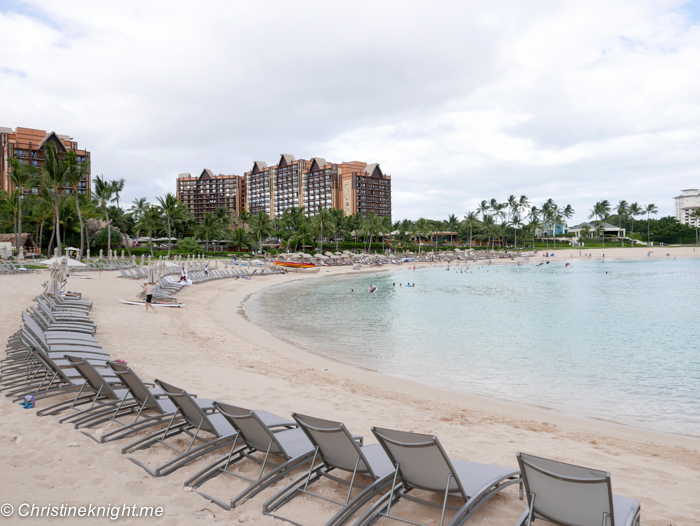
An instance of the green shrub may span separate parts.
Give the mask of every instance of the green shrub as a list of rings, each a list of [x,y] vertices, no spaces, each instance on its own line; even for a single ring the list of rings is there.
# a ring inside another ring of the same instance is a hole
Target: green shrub
[[[190,237],[179,240],[177,244],[179,252],[185,254],[197,254],[205,252],[194,237]]]

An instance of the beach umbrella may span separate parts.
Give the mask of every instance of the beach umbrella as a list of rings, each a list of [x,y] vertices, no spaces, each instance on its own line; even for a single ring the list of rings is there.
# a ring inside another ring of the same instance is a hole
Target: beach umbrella
[[[150,254],[148,257],[148,265],[150,268],[151,264],[152,258]]]
[[[142,254],[140,264],[142,266],[144,266],[145,262],[145,254]]]
[[[125,252],[123,249],[121,252],[121,259],[124,260],[125,258]]]
[[[215,270],[218,270],[219,260],[217,260],[219,259],[215,260]]]
[[[53,269],[57,265],[61,264],[61,258],[53,258],[39,262],[39,264],[49,266],[49,269]],[[67,259],[67,267],[86,267],[87,265],[77,260],[71,259]]]
[[[58,247],[54,247],[54,257],[58,257]]]
[[[327,251],[326,250],[325,255],[329,257],[334,255],[333,254],[333,253],[329,251]]]
[[[136,266],[136,258],[135,254],[132,254],[132,266]]]
[[[341,256],[342,254],[341,252],[337,251],[335,253],[336,256]]]
[[[87,252],[87,259],[90,259],[90,250],[88,247]]]
[[[23,261],[24,259],[24,247],[22,246],[20,246],[18,252],[18,258],[16,258],[20,261]]]
[[[59,277],[61,282],[65,280],[68,276],[68,259],[64,257],[61,261],[59,269],[60,269],[61,274]]]
[[[102,260],[103,258],[103,249],[100,249],[99,254],[99,259]]]

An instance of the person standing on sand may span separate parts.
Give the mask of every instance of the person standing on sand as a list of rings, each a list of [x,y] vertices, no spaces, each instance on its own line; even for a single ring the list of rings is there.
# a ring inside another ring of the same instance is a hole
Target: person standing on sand
[[[145,280],[143,286],[143,290],[139,296],[146,296],[145,303],[147,313],[149,306],[156,314],[157,312],[151,303],[152,299],[153,289],[151,284],[146,281]]]

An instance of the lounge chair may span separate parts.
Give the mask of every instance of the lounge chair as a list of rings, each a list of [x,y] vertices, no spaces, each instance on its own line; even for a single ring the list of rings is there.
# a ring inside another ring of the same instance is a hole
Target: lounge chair
[[[122,453],[144,449],[153,445],[160,443],[174,450],[178,455],[173,459],[153,469],[133,457],[126,457],[155,477],[167,475],[199,457],[229,444],[236,441],[238,434],[226,418],[208,407],[201,407],[202,403],[183,390],[156,379],[157,384],[163,389],[164,393],[177,408],[176,412],[165,429],[138,440],[122,449]],[[185,451],[181,451],[166,443],[165,440],[183,433],[192,437],[188,447]],[[276,426],[294,425],[294,423],[266,412],[265,418],[269,425]],[[214,437],[208,439],[202,437],[199,433],[205,433]],[[199,446],[193,447],[197,440],[203,443]],[[177,416],[183,421],[176,423]]]
[[[373,432],[396,468],[392,489],[380,499],[356,522],[356,526],[370,526],[382,518],[389,518],[404,522],[408,520],[392,514],[392,508],[403,499],[441,509],[440,526],[444,524],[447,510],[456,511],[447,526],[463,525],[479,507],[503,489],[513,484],[520,484],[520,498],[522,498],[522,480],[518,470],[463,460],[451,460],[436,436],[372,427]],[[410,493],[415,489],[436,493],[444,498],[441,505],[418,497]],[[447,505],[448,496],[458,497],[465,502],[462,506]],[[409,523],[421,526],[418,522]]]
[[[142,381],[130,368],[114,362],[108,362],[110,367],[125,387],[129,390],[132,402],[120,404],[112,414],[103,418],[84,420],[75,426],[91,428],[107,421],[112,421],[124,426],[118,429],[101,435],[97,438],[87,431],[81,431],[87,436],[100,443],[121,439],[154,426],[166,423],[176,415],[178,408],[162,393],[154,393],[154,385]],[[204,411],[213,409],[212,400],[201,399],[197,398],[196,402]],[[134,420],[126,425],[118,419],[136,413]]]
[[[196,474],[185,482],[185,486],[196,488],[220,473],[226,473],[251,483],[247,488],[229,501],[225,502],[203,493],[201,495],[223,508],[229,510],[244,502],[299,467],[311,461],[314,454],[315,448],[302,429],[298,428],[295,423],[263,411],[255,411],[215,401],[215,407],[236,431],[230,452]],[[229,466],[245,459],[249,459],[261,465],[261,470],[256,480],[228,470]],[[280,464],[272,462],[270,456],[281,457],[284,461]],[[265,474],[265,468],[269,465],[274,466],[273,470]],[[272,417],[279,419],[275,426],[271,425]],[[280,430],[273,429],[281,425],[290,429]],[[243,446],[236,449],[239,439],[243,442]],[[262,459],[253,455],[259,453],[265,455]]]
[[[314,456],[309,471],[292,482],[266,502],[263,507],[263,513],[285,520],[290,520],[273,514],[298,495],[307,495],[319,498],[338,505],[342,508],[327,522],[326,526],[341,525],[363,506],[392,483],[395,468],[380,444],[363,445],[362,437],[352,435],[342,423],[316,418],[294,413],[293,417],[315,447]],[[323,478],[349,486],[344,502],[325,497],[309,490],[310,486]],[[336,470],[352,474],[349,481],[336,475]],[[356,476],[363,476],[371,480],[371,484],[362,484],[356,480]],[[352,492],[355,487],[362,489],[351,501]],[[322,463],[316,465],[316,457],[321,459]]]
[[[518,452],[517,457],[521,471],[527,497],[528,508],[517,523],[518,526],[530,526],[536,519],[564,526],[631,526],[640,524],[640,502],[634,499],[613,494],[611,487],[611,474],[606,472],[577,466]]]

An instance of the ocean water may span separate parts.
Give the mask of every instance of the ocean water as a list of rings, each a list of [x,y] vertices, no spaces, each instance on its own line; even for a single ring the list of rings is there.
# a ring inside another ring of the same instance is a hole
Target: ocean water
[[[405,265],[387,273],[341,276],[302,281],[263,289],[248,300],[244,308],[251,321],[271,332],[315,352],[386,373],[464,392],[545,407],[573,415],[603,419],[655,430],[700,436],[700,260],[623,260],[617,261],[575,261],[567,269],[561,260],[542,266],[484,266],[471,263],[467,272],[443,267],[412,271]],[[373,295],[367,292],[371,283],[379,288]],[[415,283],[416,288],[405,288],[406,282]]]

